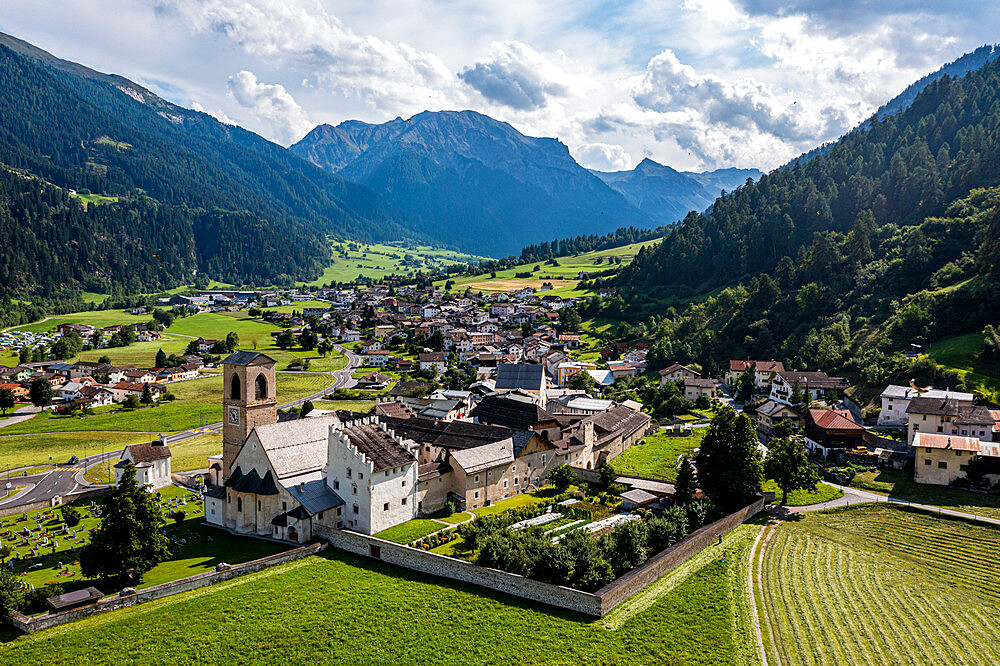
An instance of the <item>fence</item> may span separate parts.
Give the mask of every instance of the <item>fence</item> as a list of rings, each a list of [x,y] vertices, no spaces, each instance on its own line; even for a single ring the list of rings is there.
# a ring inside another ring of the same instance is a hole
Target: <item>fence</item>
[[[233,565],[227,569],[208,572],[137,591],[133,593],[102,597],[94,604],[80,608],[34,616],[26,616],[18,612],[11,613],[10,623],[22,632],[30,633],[98,614],[174,595],[183,592],[196,589],[241,576],[318,553],[328,546],[324,543],[317,543],[240,564]]]
[[[659,553],[642,566],[627,573],[594,593],[574,589],[533,580],[519,575],[479,566],[471,563],[354,532],[319,527],[318,535],[338,549],[379,560],[415,571],[460,581],[530,600],[596,617],[601,616],[716,539],[757,514],[767,502],[774,498],[763,497],[746,507],[700,528],[673,546]]]

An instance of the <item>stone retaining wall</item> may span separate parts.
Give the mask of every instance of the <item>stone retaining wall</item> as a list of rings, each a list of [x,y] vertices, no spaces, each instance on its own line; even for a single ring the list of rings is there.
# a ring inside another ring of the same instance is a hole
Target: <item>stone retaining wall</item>
[[[668,571],[761,511],[767,498],[762,496],[756,502],[700,528],[672,546],[652,557],[643,565],[624,574],[595,593],[601,600],[601,611],[602,615],[644,588]]]
[[[354,532],[338,530],[321,527],[317,530],[320,537],[328,540],[332,546],[341,550],[376,559],[412,570],[468,583],[549,605],[593,616],[601,616],[601,599],[594,594],[566,587],[536,581],[519,575],[475,565],[471,563]]]
[[[106,596],[100,599],[94,604],[81,608],[35,616],[26,616],[17,612],[12,613],[11,623],[22,632],[29,633],[60,625],[90,616],[174,595],[183,592],[196,589],[251,573],[318,553],[327,548],[327,543],[317,543],[236,565],[224,571],[212,571],[137,591],[135,594]]]
[[[38,510],[52,508],[53,505],[50,499],[36,502],[0,508],[0,518]],[[111,486],[101,486],[101,487],[89,489],[73,494],[66,495],[61,497],[62,504],[66,504],[83,499],[89,499],[99,497],[109,492]],[[31,492],[25,489],[24,493]]]

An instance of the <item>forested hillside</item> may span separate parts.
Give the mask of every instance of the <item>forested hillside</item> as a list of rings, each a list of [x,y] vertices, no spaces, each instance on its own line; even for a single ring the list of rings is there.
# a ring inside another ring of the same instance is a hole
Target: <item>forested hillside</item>
[[[134,200],[147,197],[172,208],[168,214],[158,207],[156,214],[184,218],[188,234],[180,250],[195,244],[194,267],[220,279],[244,283],[281,281],[288,277],[315,277],[330,258],[325,235],[376,240],[420,237],[395,224],[394,214],[375,192],[323,170],[250,132],[221,123],[207,115],[172,105],[134,83],[63,61],[5,35],[0,36],[0,164],[33,174],[59,187]],[[36,244],[22,253],[57,256],[73,249],[57,243],[60,238],[28,235],[20,240]],[[36,275],[38,291],[48,291],[62,285],[43,272]],[[156,265],[141,266],[141,256],[129,265],[139,273],[159,271]],[[119,283],[133,280],[133,276],[119,271],[106,278]],[[15,283],[2,282],[0,288],[13,290]],[[175,260],[183,265],[189,258],[179,255]],[[22,281],[15,286],[22,291],[29,286]],[[19,272],[8,265],[3,274]]]
[[[892,374],[904,381],[912,363],[892,354],[957,333],[977,331],[997,319],[995,305],[1000,297],[996,269],[1000,167],[1000,66],[994,61],[960,79],[945,77],[928,85],[906,110],[850,134],[821,155],[770,174],[719,199],[709,214],[690,216],[668,232],[662,243],[644,251],[615,278],[624,298],[608,304],[609,311],[636,322],[653,315],[642,331],[663,339],[654,355],[660,362],[697,360],[717,369],[729,357],[787,358],[798,367],[848,371],[876,385]],[[715,296],[681,311],[663,310],[663,302],[710,292]]]

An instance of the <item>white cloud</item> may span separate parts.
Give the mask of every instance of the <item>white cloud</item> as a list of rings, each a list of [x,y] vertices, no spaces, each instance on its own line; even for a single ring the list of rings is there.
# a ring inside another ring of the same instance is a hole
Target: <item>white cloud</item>
[[[632,165],[632,157],[621,145],[596,142],[583,144],[576,147],[572,152],[573,157],[584,167],[602,171],[612,171],[629,169]]]
[[[299,139],[313,127],[313,123],[287,90],[281,84],[268,84],[260,82],[253,72],[242,70],[228,79],[228,91],[239,105],[254,112],[257,117],[269,122],[272,132],[271,137],[286,145]]]
[[[536,109],[545,106],[549,97],[565,96],[567,89],[563,82],[568,76],[542,55],[524,44],[516,41],[493,42],[490,60],[478,62],[462,71],[458,76],[484,97],[496,103],[522,110]]]

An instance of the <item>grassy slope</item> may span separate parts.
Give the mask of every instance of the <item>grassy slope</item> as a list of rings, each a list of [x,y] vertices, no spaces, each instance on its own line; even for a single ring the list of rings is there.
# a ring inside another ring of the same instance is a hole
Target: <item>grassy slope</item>
[[[0,648],[0,661],[11,663],[78,663],[84,654],[88,664],[120,663],[155,656],[160,663],[209,662],[269,662],[491,664],[755,664],[745,595],[747,550],[756,526],[742,526],[726,541],[727,563],[703,557],[682,576],[597,622],[495,593],[335,552],[295,562],[198,591],[87,619],[50,632],[21,637]]]
[[[975,493],[938,486],[914,483],[913,478],[913,470],[911,466],[903,470],[880,470],[873,472],[863,472],[856,475],[852,485],[868,491],[885,494],[892,498],[901,499],[933,506],[938,506],[989,517],[1000,518],[1000,496]]]
[[[679,456],[699,447],[704,434],[704,429],[694,431],[693,436],[681,437],[670,436],[661,431],[645,438],[646,444],[632,446],[612,461],[612,465],[616,471],[622,474],[628,474],[671,481],[676,479],[676,463]]]
[[[348,243],[334,243],[334,262],[325,269],[322,275],[314,281],[300,284],[311,286],[319,286],[339,282],[350,282],[360,277],[377,279],[390,274],[412,274],[416,271],[440,270],[452,265],[463,264],[484,259],[480,257],[428,246],[404,247],[380,244],[355,244],[361,247],[360,251],[348,251]],[[412,256],[414,260],[404,266],[405,256]],[[346,252],[348,258],[341,256]]]
[[[447,527],[433,520],[417,518],[394,526],[376,534],[380,538],[397,543],[408,544],[422,537]]]
[[[81,457],[107,450],[122,449],[125,445],[149,440],[149,434],[142,432],[86,432],[82,433],[37,433],[13,436],[7,435],[0,436],[0,472],[6,471],[8,464],[11,469],[19,467],[44,463],[50,455],[53,461],[64,462],[74,455]]]
[[[818,504],[842,497],[844,492],[838,488],[832,486],[821,482],[817,486],[816,490],[811,492],[800,490],[790,492],[785,506],[805,506]],[[776,496],[774,503],[779,504],[782,497],[781,491],[773,480],[767,480],[763,487],[764,491],[774,492]]]
[[[994,664],[1000,660],[1000,647],[993,638],[1000,627],[1000,593],[995,583],[1000,573],[1000,530],[941,519],[882,505],[866,506],[804,515],[801,519],[780,525],[765,550],[764,598],[781,662],[786,665],[826,663],[877,664],[895,663]]]
[[[515,274],[532,271],[534,264],[529,264],[497,272],[494,279],[488,274],[461,277],[456,279],[453,291],[464,291],[467,286],[473,290],[502,291],[528,286],[538,288],[543,282],[552,281],[555,288],[549,293],[565,296],[580,296],[587,293],[577,288],[579,272],[599,272],[610,268],[607,257],[620,257],[623,265],[627,265],[642,246],[657,242],[648,241],[606,250],[590,252],[558,258],[559,266],[551,266],[540,261],[538,271],[532,273],[532,278],[514,278]],[[602,258],[602,263],[595,263],[598,257]],[[443,286],[445,282],[434,283]]]
[[[962,374],[969,385],[980,392],[991,402],[995,404],[1000,403],[1000,364],[981,361],[976,357],[983,347],[984,340],[981,333],[971,333],[939,341],[928,349],[929,356],[939,364]]]

